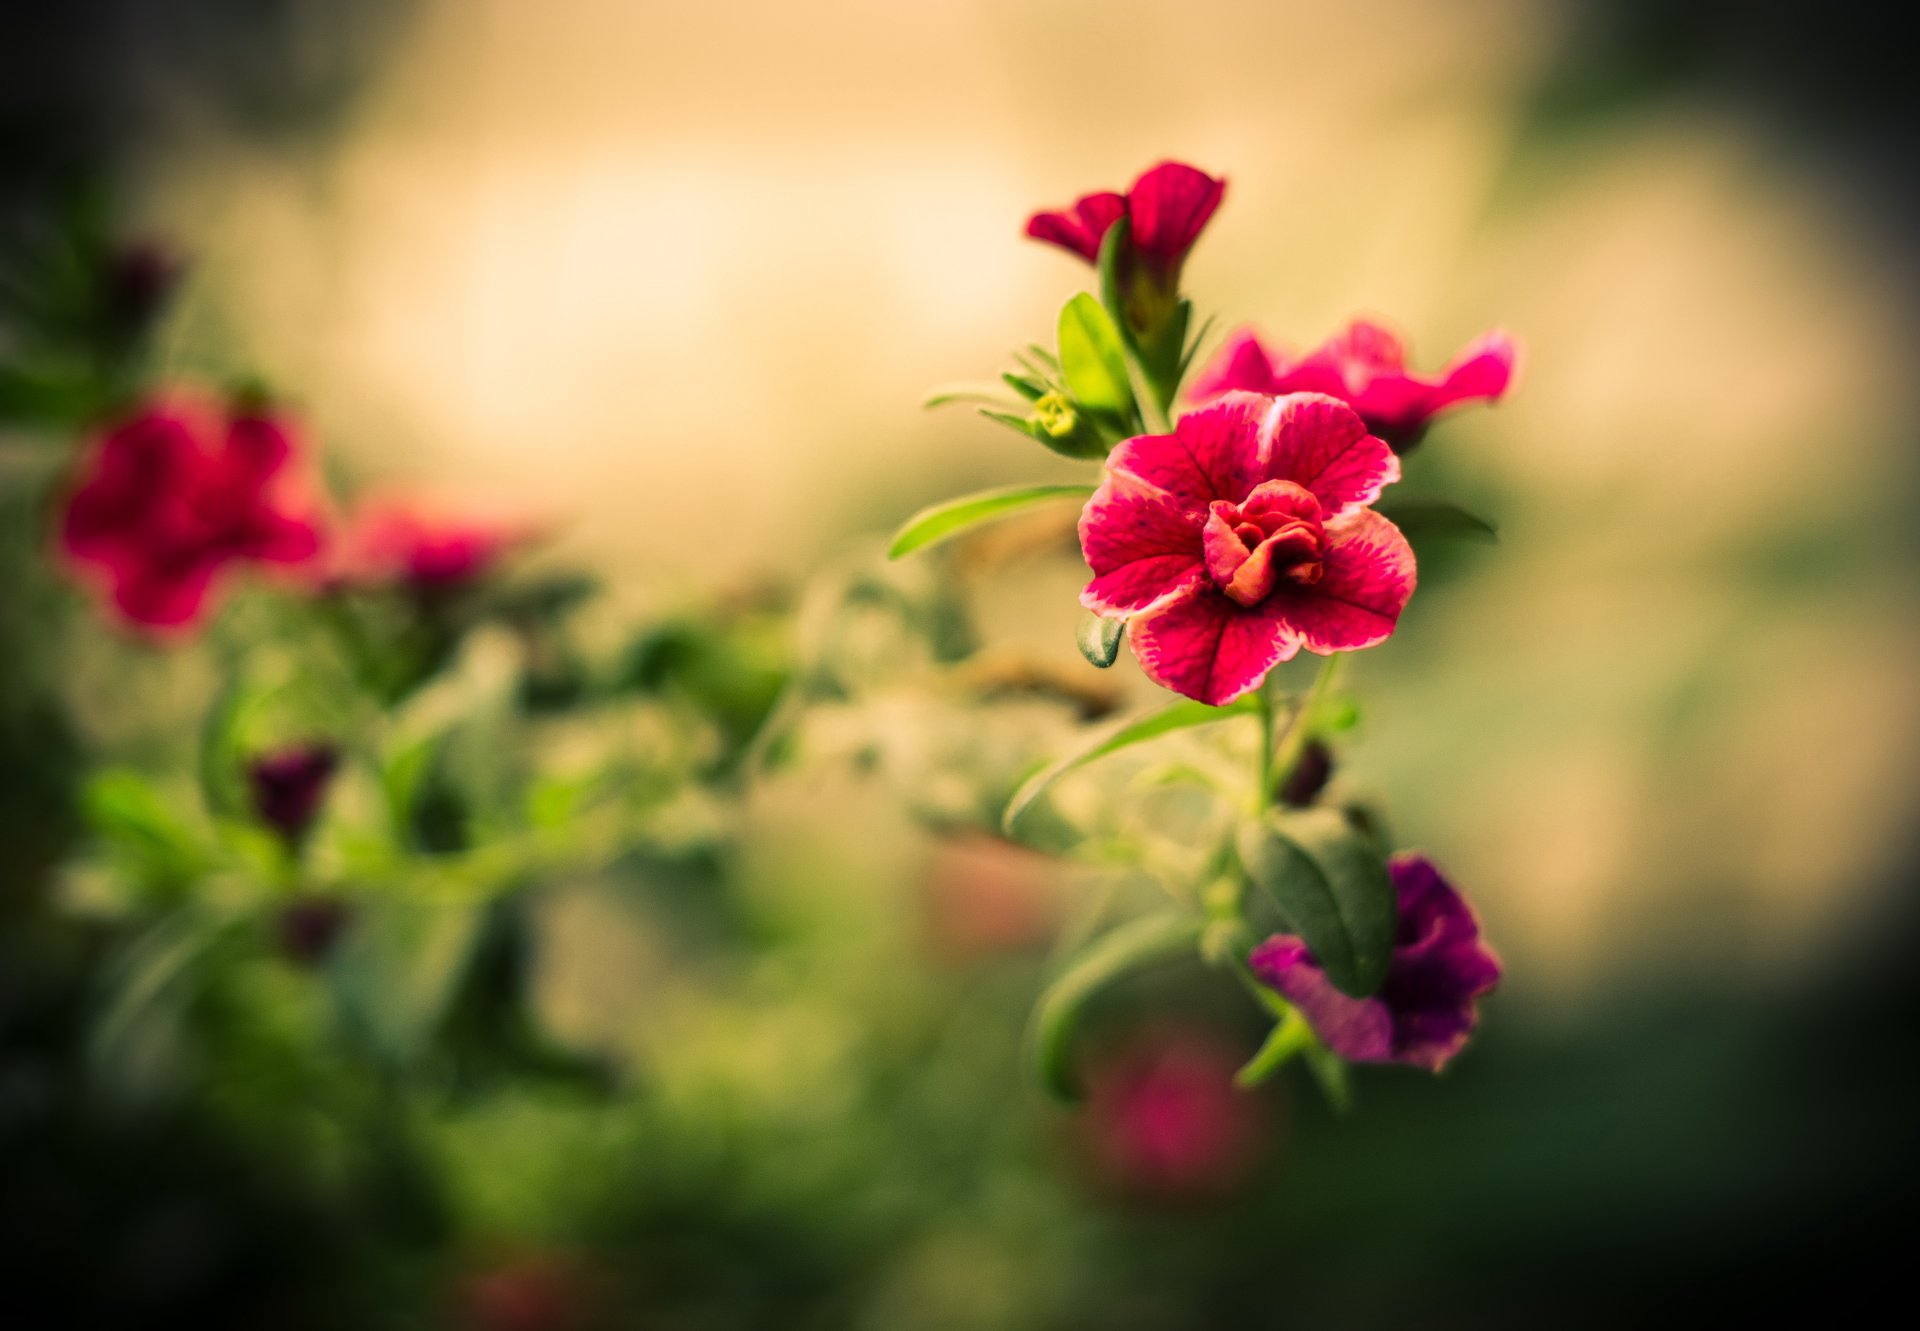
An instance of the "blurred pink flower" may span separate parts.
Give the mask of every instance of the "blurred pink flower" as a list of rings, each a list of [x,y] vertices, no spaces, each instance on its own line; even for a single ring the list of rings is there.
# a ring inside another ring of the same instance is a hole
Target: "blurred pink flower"
[[[207,608],[221,572],[234,563],[297,565],[314,558],[322,541],[316,506],[301,478],[300,453],[289,418],[261,409],[232,407],[223,412],[185,397],[151,402],[109,429],[97,444],[63,514],[59,536],[62,549],[73,561],[94,572],[113,604],[129,622],[152,629],[180,629],[193,625]]]
[[[1360,1062],[1399,1062],[1437,1071],[1464,1046],[1477,1020],[1477,999],[1494,989],[1501,975],[1500,963],[1482,940],[1479,924],[1465,900],[1424,856],[1403,853],[1388,865],[1400,900],[1397,936],[1387,976],[1379,991],[1366,999],[1353,998],[1334,988],[1301,939],[1287,934],[1273,937],[1253,949],[1248,962],[1259,979],[1298,1007],[1323,1042],[1341,1057]]]
[[[445,515],[418,501],[380,499],[362,505],[346,525],[337,542],[327,572],[327,581],[334,586],[400,586],[417,594],[432,595],[458,591],[492,576],[508,553],[537,538],[534,524],[478,517]]]
[[[1130,617],[1128,636],[1143,670],[1162,686],[1211,705],[1222,705],[1254,688],[1274,666],[1304,648],[1322,655],[1368,647],[1390,636],[1417,580],[1413,553],[1396,526],[1367,506],[1400,474],[1398,460],[1349,407],[1329,397],[1304,393],[1275,398],[1234,392],[1180,419],[1173,434],[1124,440],[1108,458],[1106,480],[1084,508],[1079,525],[1082,551],[1094,575],[1080,601],[1097,615]]]
[[[1508,334],[1495,330],[1475,340],[1438,374],[1424,376],[1407,370],[1404,342],[1390,330],[1369,321],[1357,320],[1318,349],[1298,359],[1268,349],[1251,330],[1238,330],[1194,379],[1190,392],[1197,402],[1236,390],[1275,394],[1306,391],[1328,394],[1353,406],[1371,430],[1399,450],[1415,444],[1433,418],[1446,409],[1472,401],[1498,401],[1512,385],[1519,358],[1518,346]]]
[[[1036,212],[1026,223],[1027,236],[1062,247],[1091,263],[1096,262],[1106,231],[1123,215],[1131,221],[1133,251],[1163,274],[1176,271],[1222,200],[1226,183],[1186,164],[1168,161],[1156,165],[1139,176],[1125,195],[1105,191],[1083,196],[1066,210]]]
[[[1124,1194],[1160,1201],[1199,1200],[1222,1196],[1246,1179],[1259,1160],[1268,1130],[1264,1102],[1237,1089],[1232,1082],[1239,1060],[1221,1043],[1200,1030],[1162,1030],[1089,1068],[1086,1119],[1091,1161],[1100,1180]]]

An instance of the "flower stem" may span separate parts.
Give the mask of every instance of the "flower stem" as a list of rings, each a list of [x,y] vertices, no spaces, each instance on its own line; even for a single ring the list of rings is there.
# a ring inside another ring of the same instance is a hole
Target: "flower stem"
[[[1331,689],[1344,659],[1338,652],[1326,656],[1308,693],[1294,712],[1277,745],[1271,746],[1264,762],[1260,797],[1264,806],[1273,802],[1297,765],[1313,735],[1315,716]]]

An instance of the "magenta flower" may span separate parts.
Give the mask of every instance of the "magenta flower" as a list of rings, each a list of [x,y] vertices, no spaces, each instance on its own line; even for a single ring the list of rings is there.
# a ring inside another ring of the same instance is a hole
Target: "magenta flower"
[[[298,456],[289,421],[257,411],[234,409],[224,415],[189,401],[149,404],[110,430],[101,440],[63,515],[60,542],[67,556],[95,573],[116,607],[132,623],[154,629],[183,628],[198,621],[223,570],[236,563],[296,565],[311,559],[320,547],[320,530],[297,469]]]
[[[1322,346],[1299,360],[1268,350],[1250,329],[1236,332],[1194,380],[1190,392],[1197,401],[1235,390],[1277,394],[1305,391],[1323,393],[1346,402],[1360,414],[1370,430],[1400,450],[1414,445],[1434,417],[1450,407],[1474,401],[1497,401],[1511,387],[1520,354],[1514,340],[1502,331],[1489,332],[1472,343],[1438,374],[1423,376],[1407,370],[1404,344],[1390,329],[1359,319]]]
[[[367,504],[356,514],[339,541],[327,580],[338,586],[397,585],[417,595],[432,596],[459,591],[490,576],[509,552],[535,537],[531,524],[497,521],[468,516],[442,516],[425,505],[401,500],[386,500]]]
[[[1376,994],[1359,1000],[1337,990],[1299,937],[1278,934],[1255,947],[1248,962],[1258,978],[1298,1008],[1327,1047],[1346,1059],[1363,1062],[1398,1062],[1437,1071],[1464,1046],[1477,1020],[1476,999],[1494,989],[1501,975],[1500,963],[1482,940],[1479,924],[1464,899],[1424,856],[1403,853],[1388,864],[1400,903],[1397,936],[1386,979]]]
[[[255,812],[261,820],[289,841],[299,841],[313,822],[339,762],[339,750],[328,744],[304,744],[277,750],[254,759],[245,770]]]
[[[1162,686],[1211,705],[1222,705],[1256,687],[1272,667],[1304,648],[1322,655],[1365,648],[1388,638],[1416,584],[1415,556],[1397,527],[1367,506],[1400,474],[1398,460],[1349,407],[1327,396],[1301,393],[1278,398],[1235,392],[1181,418],[1173,434],[1124,440],[1108,458],[1106,480],[1085,506],[1078,525],[1083,553],[1095,576],[1080,596],[1085,607],[1105,617],[1130,616],[1128,636],[1144,672]]]
[[[1228,1194],[1249,1176],[1265,1148],[1266,1124],[1258,1102],[1236,1089],[1233,1080],[1239,1061],[1235,1053],[1201,1031],[1173,1030],[1154,1033],[1088,1069],[1088,1147],[1100,1180],[1121,1193],[1145,1200],[1168,1202],[1203,1200]]]
[[[1140,175],[1125,195],[1105,191],[1080,197],[1069,209],[1036,213],[1026,223],[1027,236],[1062,247],[1094,264],[1107,230],[1123,215],[1131,221],[1133,251],[1160,275],[1174,275],[1222,200],[1226,183],[1183,163],[1162,162]]]

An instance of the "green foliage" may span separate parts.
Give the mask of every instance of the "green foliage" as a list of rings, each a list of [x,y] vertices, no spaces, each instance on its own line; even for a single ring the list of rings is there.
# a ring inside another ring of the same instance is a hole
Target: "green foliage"
[[[1089,613],[1082,618],[1076,637],[1076,643],[1083,657],[1096,668],[1105,669],[1112,667],[1118,657],[1126,628],[1125,619],[1097,616]]]
[[[1089,485],[1054,484],[1010,487],[982,492],[929,506],[916,513],[898,530],[888,548],[889,558],[897,559],[961,535],[980,525],[1006,518],[1033,506],[1064,499],[1086,500],[1096,488]]]
[[[1032,1057],[1044,1086],[1062,1100],[1078,1099],[1080,1093],[1072,1074],[1071,1043],[1085,1008],[1098,994],[1123,977],[1146,966],[1193,952],[1204,930],[1205,920],[1185,913],[1169,912],[1135,919],[1108,932],[1086,949],[1050,984],[1035,1008],[1029,1040]]]
[[[1294,812],[1270,812],[1242,823],[1235,842],[1246,875],[1277,905],[1289,928],[1303,939],[1337,989],[1361,998],[1375,991],[1384,979],[1391,956],[1397,910],[1395,894],[1379,845],[1353,827],[1341,813],[1327,808]]]

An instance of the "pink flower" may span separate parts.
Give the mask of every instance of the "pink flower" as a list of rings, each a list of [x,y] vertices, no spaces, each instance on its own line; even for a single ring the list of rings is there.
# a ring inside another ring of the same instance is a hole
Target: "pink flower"
[[[1084,195],[1066,210],[1035,213],[1026,223],[1026,235],[1071,251],[1090,263],[1097,262],[1100,246],[1108,229],[1123,215],[1131,220],[1133,252],[1161,274],[1175,274],[1223,197],[1225,182],[1180,162],[1162,162],[1140,175],[1125,195],[1107,192]]]
[[[1174,1030],[1153,1035],[1089,1069],[1087,1119],[1092,1162],[1103,1182],[1127,1195],[1157,1201],[1202,1200],[1226,1195],[1247,1178],[1263,1153],[1267,1127],[1260,1101],[1236,1089],[1233,1079],[1239,1060],[1232,1051],[1202,1032]]]
[[[340,538],[327,579],[336,585],[398,585],[418,595],[430,596],[458,591],[491,575],[510,551],[535,537],[531,524],[439,515],[420,503],[382,499],[362,506]]]
[[[1190,390],[1196,401],[1237,390],[1276,394],[1305,391],[1323,393],[1346,402],[1360,414],[1370,430],[1401,450],[1414,445],[1434,416],[1451,407],[1473,401],[1497,401],[1511,386],[1520,354],[1514,340],[1504,332],[1492,331],[1473,342],[1437,375],[1424,376],[1407,371],[1404,345],[1398,336],[1379,325],[1359,319],[1318,349],[1297,360],[1265,348],[1251,329],[1236,332],[1195,379]]]
[[[1341,1057],[1360,1062],[1399,1062],[1437,1071],[1464,1046],[1477,1020],[1477,999],[1495,988],[1502,972],[1498,960],[1482,941],[1478,920],[1458,893],[1424,856],[1404,853],[1388,864],[1400,900],[1397,936],[1386,979],[1377,993],[1365,999],[1352,998],[1335,988],[1299,937],[1278,935],[1255,947],[1248,961],[1258,978],[1299,1008],[1324,1043]]]
[[[115,606],[130,622],[154,629],[183,628],[199,620],[224,569],[235,563],[295,565],[311,559],[321,546],[317,514],[298,471],[299,452],[288,419],[260,410],[234,407],[222,412],[188,399],[148,404],[102,437],[63,515],[59,541],[68,557],[94,572]]]
[[[1275,398],[1237,391],[1180,419],[1173,434],[1124,440],[1108,458],[1106,479],[1084,508],[1079,525],[1082,551],[1095,576],[1082,593],[1081,603],[1103,617],[1128,616],[1132,649],[1148,676],[1171,690],[1215,706],[1246,693],[1302,647],[1324,655],[1372,646],[1389,637],[1416,583],[1414,555],[1398,528],[1367,506],[1400,474],[1398,460],[1349,407],[1329,397],[1304,393]]]

